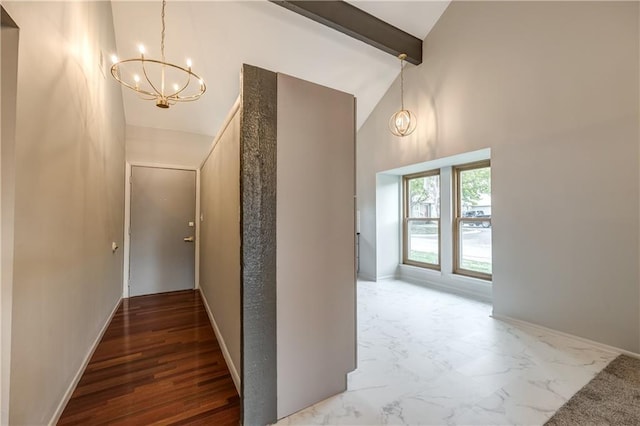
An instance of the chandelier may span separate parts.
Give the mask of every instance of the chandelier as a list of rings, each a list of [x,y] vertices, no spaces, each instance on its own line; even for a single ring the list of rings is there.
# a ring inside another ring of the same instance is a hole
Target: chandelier
[[[206,86],[202,78],[193,72],[191,60],[187,59],[185,67],[165,61],[165,14],[166,0],[163,0],[161,17],[162,21],[161,44],[160,43],[161,60],[145,58],[145,49],[143,45],[139,46],[140,57],[122,60],[118,60],[117,56],[113,55],[111,73],[114,78],[125,87],[138,93],[142,99],[155,101],[157,107],[165,109],[176,103],[194,101],[200,98],[206,90]]]
[[[416,129],[416,118],[414,114],[404,108],[404,93],[403,63],[407,56],[407,55],[403,53],[398,56],[400,60],[401,93],[401,109],[392,115],[389,122],[389,129],[394,135],[402,137],[409,135]]]

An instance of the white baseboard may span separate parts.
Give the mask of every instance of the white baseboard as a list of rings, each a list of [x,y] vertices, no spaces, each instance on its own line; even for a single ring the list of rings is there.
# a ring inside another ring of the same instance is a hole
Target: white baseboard
[[[357,275],[357,279],[359,280],[368,281],[374,281],[375,283],[376,279],[374,277],[367,274],[362,273],[358,273]]]
[[[203,292],[199,289],[204,305],[212,326],[217,339],[222,351],[223,355],[231,374],[234,383],[236,388],[239,395],[241,395],[241,384],[240,377],[236,368],[232,360],[226,344],[213,315],[211,311],[207,300]]]
[[[388,275],[378,276],[374,281],[393,280],[397,279],[399,275],[395,274],[386,274]]]
[[[397,279],[399,280],[411,283],[417,285],[424,286],[435,290],[457,295],[486,303],[492,303],[492,298],[483,293],[468,291],[470,290],[437,283],[430,280],[420,279],[404,275],[402,275]]]
[[[69,386],[48,424],[50,426],[56,425],[60,418],[75,389],[83,374],[96,349],[119,307],[123,297],[120,297],[111,312],[91,346],[80,367]]]
[[[516,325],[523,327],[546,332],[555,335],[583,342],[596,347],[604,351],[610,352],[614,354],[623,354],[640,359],[640,353],[637,353],[595,341],[563,332],[543,326],[507,316],[492,314],[491,317],[495,319]]]

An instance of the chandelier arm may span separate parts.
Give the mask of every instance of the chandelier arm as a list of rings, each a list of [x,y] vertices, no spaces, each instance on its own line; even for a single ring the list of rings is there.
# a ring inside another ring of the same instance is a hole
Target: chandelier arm
[[[201,95],[191,95],[193,96],[175,98],[171,98],[175,103],[180,102],[180,103],[187,102],[191,102],[195,101],[199,99]]]
[[[172,98],[177,99],[181,99],[179,95],[182,92],[189,86],[191,79],[192,74],[193,73],[189,72],[187,74],[187,80],[185,84],[177,91],[172,95],[171,96]]]
[[[146,95],[151,96],[155,99],[158,96],[155,94],[130,84],[118,77],[115,73],[120,71],[117,70],[117,66],[122,63],[132,61],[137,61],[137,59],[133,60],[125,60],[117,63],[113,65],[111,71],[113,76],[119,83],[128,88],[139,93],[142,93]]]
[[[159,91],[151,81],[149,77],[148,76],[147,71],[145,66],[145,62],[144,57],[141,62],[142,66],[143,73],[145,77],[145,78],[150,85],[155,91],[156,93],[152,96],[159,97],[157,96],[164,97],[164,94]]]
[[[120,81],[124,86],[140,94],[143,94],[154,98],[151,99],[155,99],[156,95],[155,94],[145,90],[137,88],[125,82],[121,81]]]
[[[173,98],[180,102],[188,102],[193,101],[198,99],[205,93],[206,89],[207,88],[203,85],[201,90],[200,93],[183,97]]]
[[[177,102],[189,102],[194,101],[200,98],[206,91],[206,86],[203,80],[196,74],[189,70],[185,69],[181,67],[177,67],[189,74],[187,82],[183,88],[174,95],[178,95],[190,85],[191,77],[193,77],[200,82],[200,92],[196,94],[192,95],[184,96],[171,96]]]

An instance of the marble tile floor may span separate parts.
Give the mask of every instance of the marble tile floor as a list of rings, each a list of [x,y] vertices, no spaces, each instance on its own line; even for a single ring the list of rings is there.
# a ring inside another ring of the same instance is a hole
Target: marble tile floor
[[[541,425],[576,392],[617,355],[578,340],[570,339],[529,327],[517,326],[491,318],[491,305],[397,280],[374,282],[358,282],[358,369],[349,375],[347,391],[281,420],[278,425]]]

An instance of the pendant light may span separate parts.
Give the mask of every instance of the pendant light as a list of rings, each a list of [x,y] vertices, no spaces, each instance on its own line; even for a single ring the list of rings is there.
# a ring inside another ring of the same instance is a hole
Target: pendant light
[[[163,0],[161,16],[162,26],[160,50],[162,59],[150,59],[145,56],[145,49],[143,45],[139,46],[140,57],[119,61],[115,55],[112,56],[111,74],[122,85],[138,93],[142,99],[155,101],[157,107],[166,109],[177,103],[198,100],[206,90],[205,82],[196,74],[192,70],[191,60],[187,58],[185,67],[165,61],[165,14],[166,0]]]
[[[394,135],[402,137],[409,135],[416,129],[416,117],[412,112],[404,108],[404,80],[403,76],[404,60],[406,59],[407,55],[403,53],[398,56],[400,60],[401,93],[401,109],[392,115],[389,121],[389,129]]]

